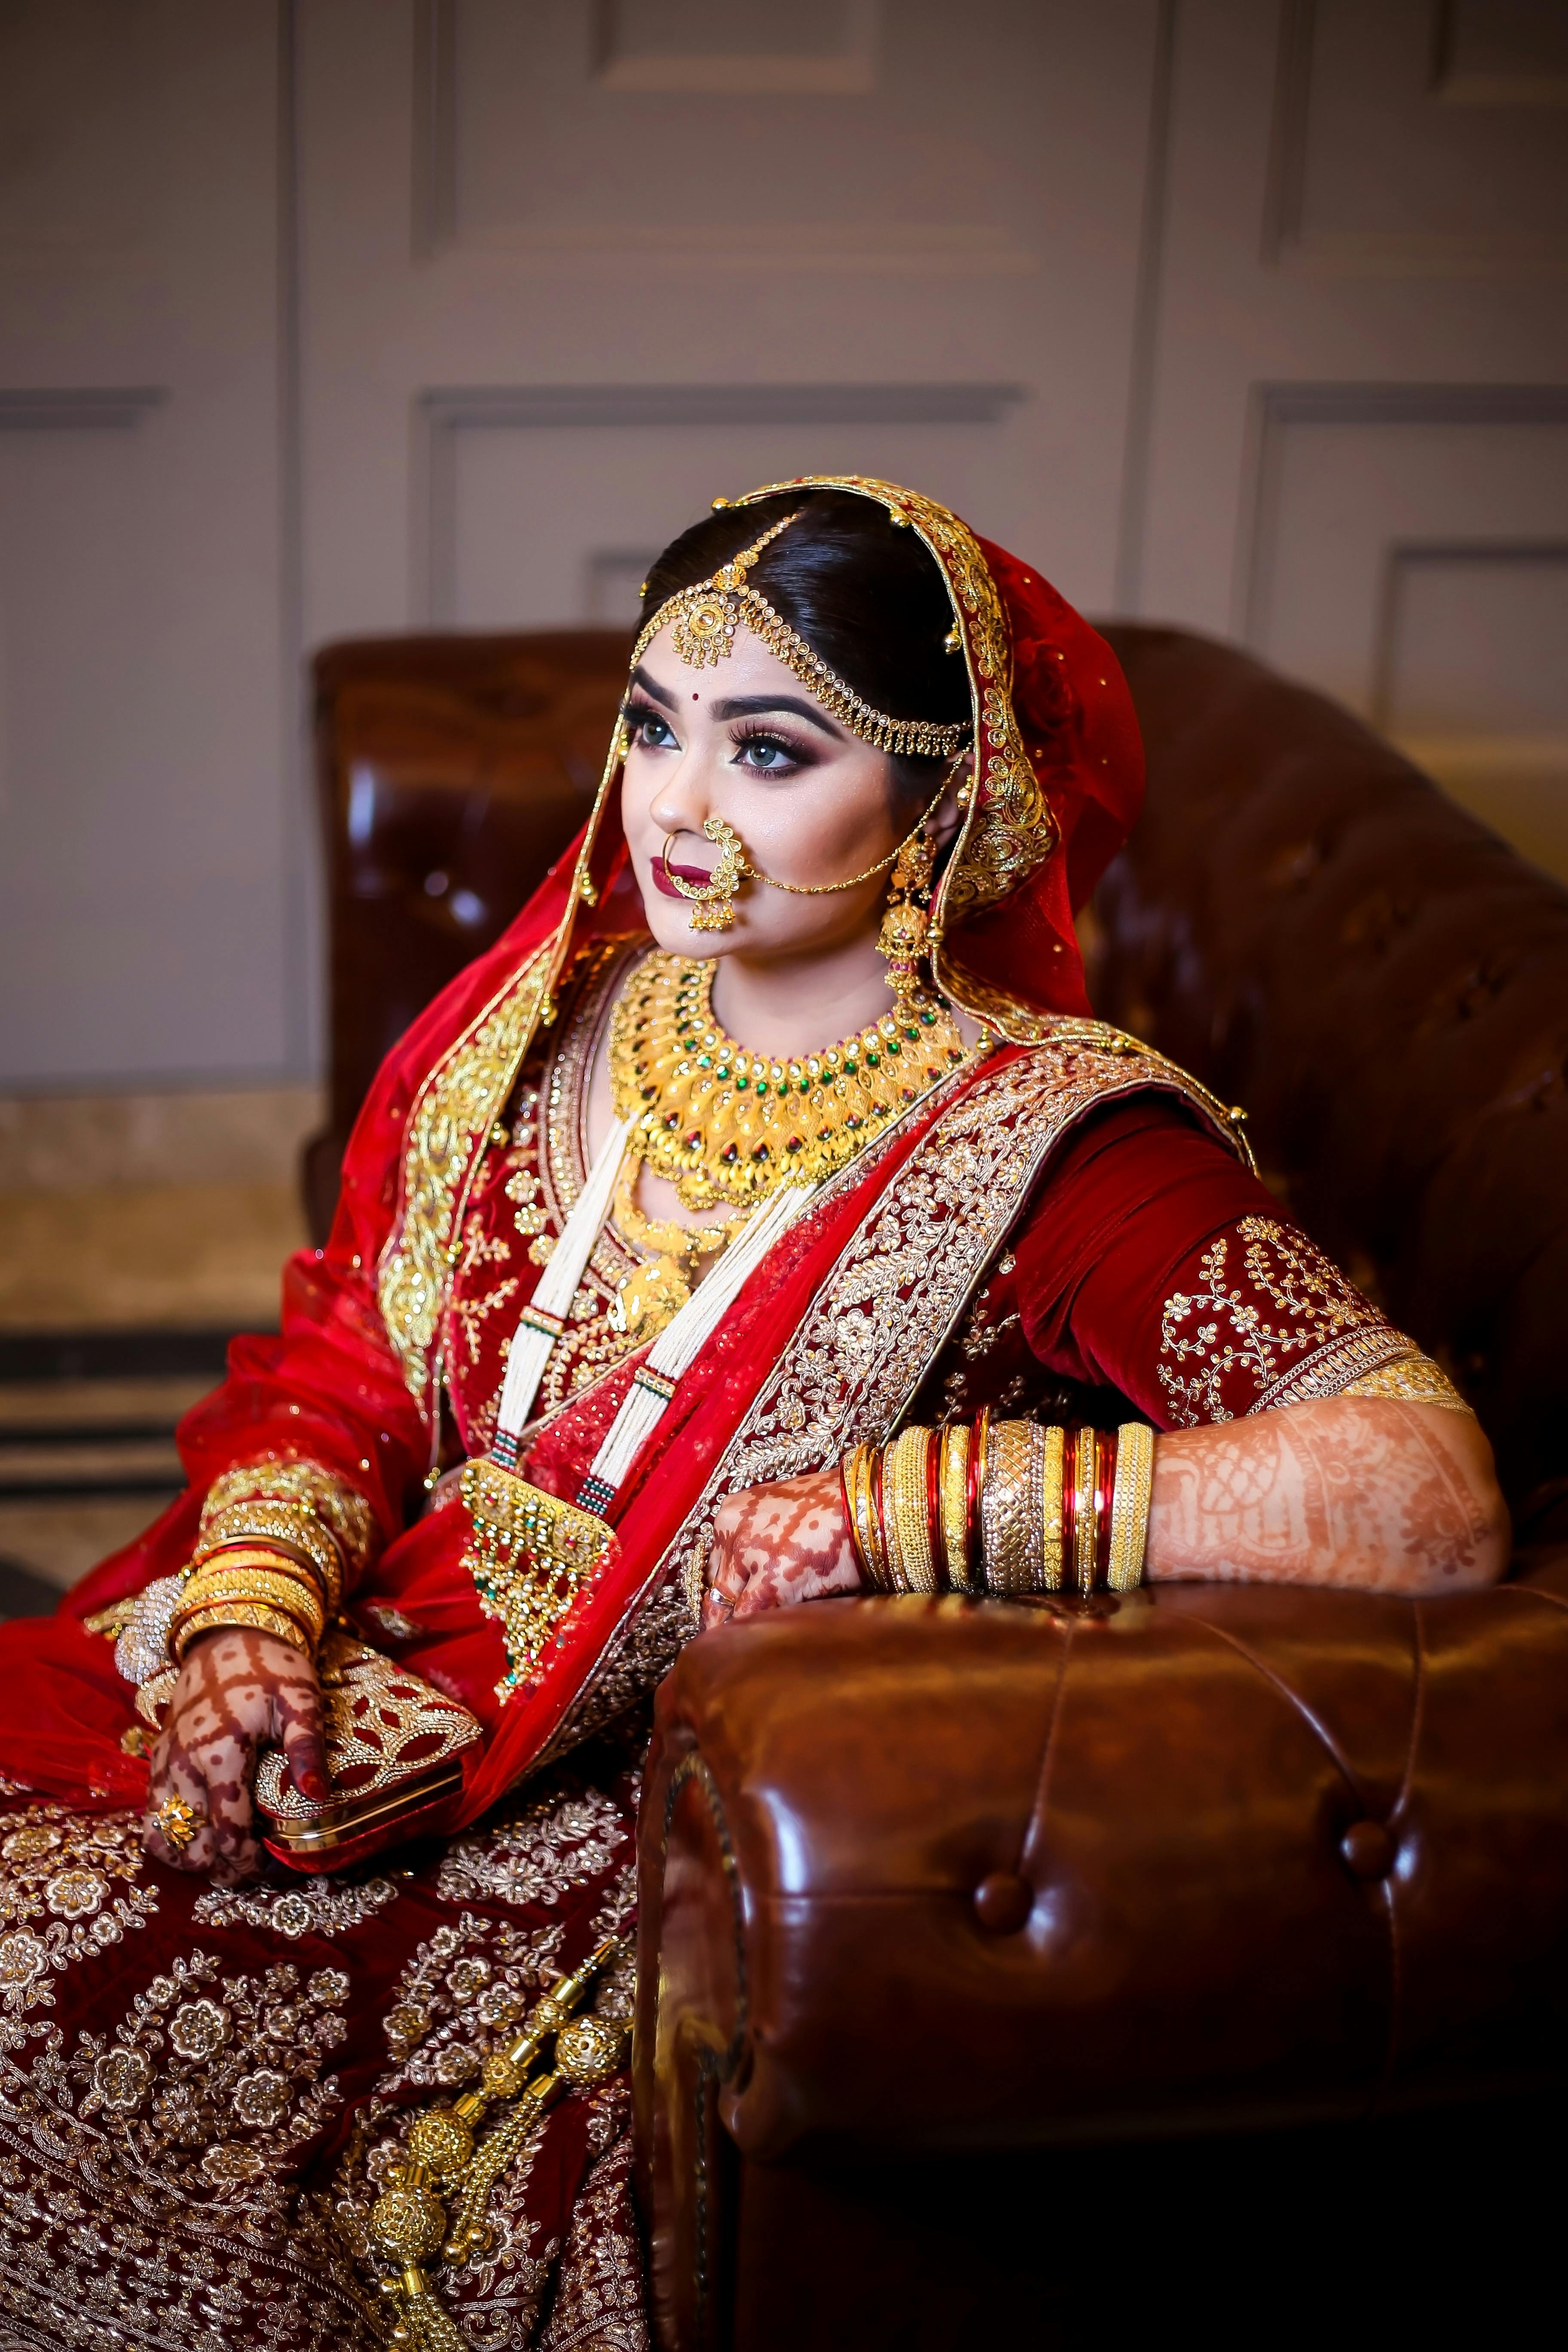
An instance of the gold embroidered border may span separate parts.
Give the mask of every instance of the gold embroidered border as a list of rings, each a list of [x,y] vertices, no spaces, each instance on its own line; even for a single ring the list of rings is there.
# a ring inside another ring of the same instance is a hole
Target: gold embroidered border
[[[397,1216],[377,1272],[379,1302],[390,1342],[401,1361],[406,1386],[421,1399],[429,1381],[429,1356],[451,1270],[450,1252],[479,1147],[506,1100],[536,1025],[549,977],[552,950],[549,945],[537,950],[506,982],[422,1084],[408,1121]]]
[[[599,1720],[598,1691],[606,1681],[624,1691],[628,1651],[642,1651],[641,1620],[663,1590],[679,1596],[682,1608],[665,1612],[658,1672],[666,1671],[679,1647],[673,1617],[695,1630],[689,1594],[721,1501],[744,1487],[822,1468],[858,1442],[883,1444],[920,1386],[987,1270],[1046,1161],[1079,1117],[1115,1095],[1153,1085],[1191,1099],[1232,1149],[1244,1150],[1204,1091],[1173,1065],[1102,1024],[1063,1023],[1064,1036],[974,1083],[934,1124],[861,1223],[781,1355],[679,1534],[629,1605],[541,1761],[560,1754]]]
[[[1384,1398],[1431,1404],[1475,1417],[1472,1408],[1437,1364],[1412,1343],[1405,1341],[1405,1352],[1371,1372],[1357,1377],[1339,1392],[1343,1396]]]

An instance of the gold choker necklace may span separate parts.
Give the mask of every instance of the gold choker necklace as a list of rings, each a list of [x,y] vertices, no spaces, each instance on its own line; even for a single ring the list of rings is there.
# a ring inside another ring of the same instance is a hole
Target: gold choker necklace
[[[608,1040],[616,1118],[638,1115],[628,1150],[673,1184],[683,1205],[699,1214],[725,1202],[749,1210],[784,1182],[815,1181],[837,1172],[936,1085],[972,1057],[953,1020],[940,1001],[920,988],[910,990],[900,1010],[819,1053],[778,1060],[752,1054],[728,1036],[713,1018],[710,998],[716,964],[655,951],[631,973],[615,1006]]]

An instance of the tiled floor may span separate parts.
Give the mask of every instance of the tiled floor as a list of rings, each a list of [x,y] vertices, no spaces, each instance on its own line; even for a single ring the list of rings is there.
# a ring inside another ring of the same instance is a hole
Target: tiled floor
[[[116,1189],[110,1192],[0,1192],[0,1615],[41,1612],[90,1566],[140,1533],[183,1483],[172,1436],[178,1416],[221,1376],[224,1339],[235,1330],[276,1328],[281,1262],[305,1238],[293,1190],[282,1185],[208,1184]]]

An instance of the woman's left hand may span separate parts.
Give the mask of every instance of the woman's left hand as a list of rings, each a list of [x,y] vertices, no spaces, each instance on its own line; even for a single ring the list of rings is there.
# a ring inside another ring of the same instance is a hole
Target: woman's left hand
[[[705,1630],[773,1608],[863,1589],[843,1508],[839,1472],[835,1469],[753,1487],[728,1497],[716,1517],[703,1620]]]

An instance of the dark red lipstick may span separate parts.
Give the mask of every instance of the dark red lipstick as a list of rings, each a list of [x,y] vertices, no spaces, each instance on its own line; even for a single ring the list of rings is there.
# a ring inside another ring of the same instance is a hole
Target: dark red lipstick
[[[668,875],[660,858],[650,860],[649,869],[656,887],[666,897],[678,898],[681,896],[668,876],[676,876],[691,884],[699,886],[706,885],[711,878],[710,870],[670,861]]]

